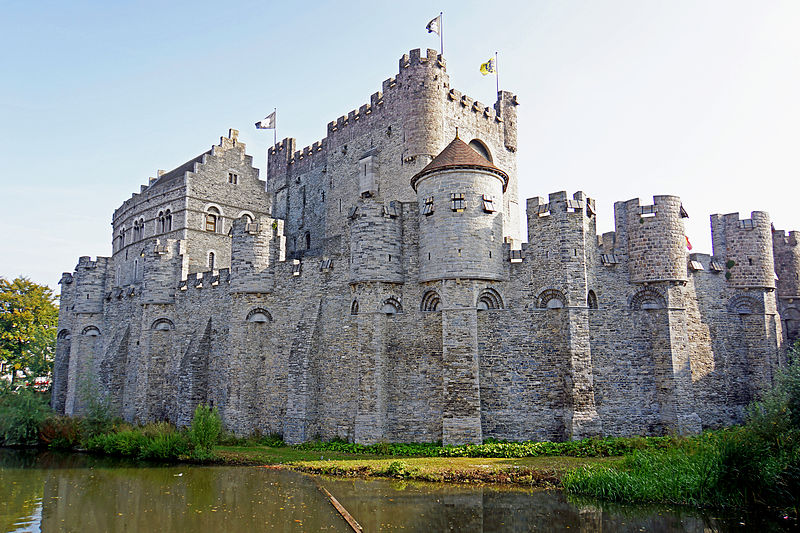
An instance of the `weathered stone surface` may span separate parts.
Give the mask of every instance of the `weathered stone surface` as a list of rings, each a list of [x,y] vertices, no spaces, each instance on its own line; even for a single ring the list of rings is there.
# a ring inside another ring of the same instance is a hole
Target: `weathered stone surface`
[[[81,258],[74,273],[63,274],[53,404],[58,411],[78,414],[86,404],[86,390],[109,396],[111,408],[129,421],[169,420],[187,425],[198,402],[218,405],[226,425],[237,433],[281,433],[288,442],[337,437],[367,443],[386,441],[478,442],[484,439],[564,439],[598,435],[685,433],[740,421],[745,406],[770,382],[788,337],[800,335],[800,254],[796,232],[771,231],[767,213],[755,212],[744,222],[736,214],[712,216],[714,255],[687,254],[679,197],[657,195],[649,206],[636,199],[615,204],[616,231],[597,238],[594,201],[580,191],[570,197],[564,191],[527,200],[528,244],[518,234],[516,95],[502,91],[493,107],[485,107],[450,87],[443,59],[432,50],[402,56],[399,73],[364,105],[328,124],[326,138],[300,150],[287,138],[268,150],[267,182],[261,181],[234,129],[208,151],[150,182],[113,213],[113,257]],[[467,165],[452,164],[410,180],[454,139],[457,126],[460,138],[475,149]],[[493,165],[474,164],[487,155]]]

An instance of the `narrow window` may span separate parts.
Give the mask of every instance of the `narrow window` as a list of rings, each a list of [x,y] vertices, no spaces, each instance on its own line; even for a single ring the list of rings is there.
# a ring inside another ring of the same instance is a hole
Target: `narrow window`
[[[307,250],[311,248],[311,236],[310,232],[306,232],[305,235],[305,240],[306,248]]]
[[[433,214],[434,207],[433,202],[434,204],[434,197],[432,196],[427,198],[426,197],[423,207],[422,214],[427,216]]]
[[[208,257],[208,268],[212,271],[215,267],[215,256],[214,252],[209,252]]]
[[[165,222],[164,213],[165,212],[161,211],[158,213],[157,232],[158,233],[163,233],[165,228]]]
[[[234,184],[234,185],[238,183],[238,175],[234,173],[228,173],[228,181],[230,184]]]
[[[218,230],[218,225],[220,213],[218,208],[210,207],[206,216],[205,229],[207,231],[216,233]]]
[[[165,213],[165,231],[168,232],[172,230],[172,216],[171,212],[168,208]]]
[[[451,196],[451,210],[457,212],[463,212],[465,209],[465,204],[464,193],[451,193],[450,198]]]

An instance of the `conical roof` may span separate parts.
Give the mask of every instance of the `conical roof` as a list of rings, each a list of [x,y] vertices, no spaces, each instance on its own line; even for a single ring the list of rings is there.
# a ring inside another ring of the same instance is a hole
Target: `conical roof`
[[[503,190],[505,191],[509,179],[507,174],[495,166],[487,159],[456,136],[450,144],[446,147],[425,167],[411,179],[411,185],[416,191],[416,183],[423,177],[436,171],[454,169],[475,169],[488,171],[498,175],[503,181]]]

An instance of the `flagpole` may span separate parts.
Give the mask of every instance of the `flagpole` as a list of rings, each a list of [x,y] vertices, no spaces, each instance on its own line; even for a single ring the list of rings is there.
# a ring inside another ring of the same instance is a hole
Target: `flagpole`
[[[496,84],[496,90],[497,88],[498,97],[499,99],[499,78],[498,57],[498,52],[496,52],[495,55],[495,64]]]
[[[439,30],[440,38],[440,55],[443,59],[443,12],[440,12],[440,26]]]
[[[273,128],[274,136],[274,145],[277,145],[277,113],[276,115],[277,108],[275,107],[273,112],[275,115],[275,127]]]

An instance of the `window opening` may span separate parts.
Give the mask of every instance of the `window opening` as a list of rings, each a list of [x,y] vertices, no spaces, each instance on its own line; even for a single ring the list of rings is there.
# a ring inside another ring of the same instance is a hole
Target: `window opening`
[[[484,194],[483,197],[483,207],[484,211],[488,213],[492,213],[496,211],[494,203],[494,197],[490,195]]]
[[[434,197],[433,196],[426,198],[423,207],[422,215],[429,215],[433,214],[434,207],[433,205],[434,201]]]
[[[215,253],[213,252],[209,252],[208,257],[208,269],[213,270],[215,266]]]
[[[465,209],[465,204],[464,193],[451,193],[450,198],[451,196],[451,210],[457,212],[463,212]]]

